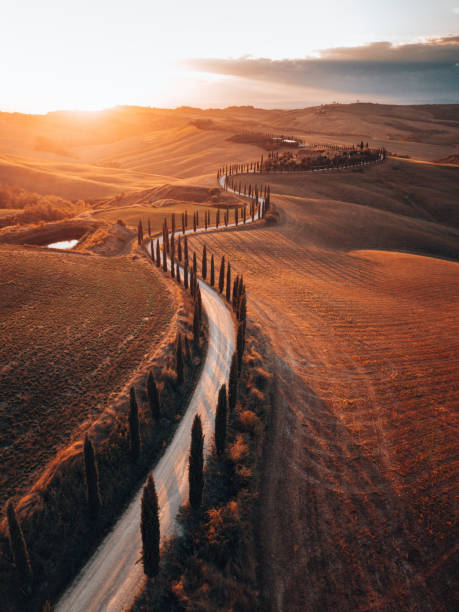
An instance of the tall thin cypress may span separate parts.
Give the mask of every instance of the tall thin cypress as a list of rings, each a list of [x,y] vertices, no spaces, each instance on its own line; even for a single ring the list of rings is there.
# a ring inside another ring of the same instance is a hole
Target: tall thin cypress
[[[232,305],[234,310],[238,309],[237,308],[238,287],[239,283],[239,275],[237,275],[233,283],[232,298]]]
[[[222,293],[224,288],[225,267],[225,258],[226,257],[222,256],[221,260],[219,278],[219,292]]]
[[[166,271],[167,271],[167,254],[165,245],[163,243],[163,270]]]
[[[168,253],[170,249],[169,238],[169,234],[167,220],[166,218],[164,221],[165,242],[166,250]]]
[[[217,453],[220,457],[224,453],[226,441],[227,419],[227,399],[226,386],[222,385],[219,391],[215,421],[215,444]]]
[[[160,551],[160,528],[158,502],[154,481],[151,473],[143,490],[141,505],[141,525],[142,547],[142,557],[144,572],[149,578],[156,577],[159,571]]]
[[[177,251],[177,257],[179,262],[183,261],[182,260],[182,252],[181,239],[179,234],[178,238]]]
[[[189,260],[185,259],[184,264],[184,288],[187,289],[188,289],[189,285],[189,280],[188,267],[188,261]]]
[[[155,261],[155,256],[153,240],[151,238],[150,241],[150,255],[153,262]]]
[[[205,281],[207,277],[207,253],[206,246],[204,243],[203,247],[202,256],[202,276]]]
[[[22,529],[17,519],[15,509],[11,501],[9,501],[7,507],[8,534],[10,547],[11,552],[16,570],[26,593],[30,592],[32,587],[33,575],[27,546]]]
[[[99,484],[98,471],[94,447],[87,433],[84,442],[84,469],[85,473],[86,495],[90,520],[96,520],[99,514],[101,503]]]
[[[226,298],[229,303],[231,299],[231,265],[229,261],[227,265],[226,292]]]
[[[181,285],[181,278],[180,267],[177,261],[176,266],[176,279],[179,285],[180,283]]]
[[[196,414],[192,427],[190,453],[189,456],[189,502],[193,510],[198,510],[201,505],[204,480],[203,473],[203,467],[204,463],[203,452],[204,441],[200,416]]]
[[[152,418],[156,421],[159,419],[161,410],[160,405],[160,399],[159,394],[152,372],[150,371],[147,378],[146,390],[147,392],[147,399],[150,411]]]
[[[130,387],[130,404],[129,419],[130,441],[130,447],[132,459],[135,462],[137,462],[139,457],[140,451],[140,431],[139,422],[138,407],[136,399],[134,387]]]
[[[188,253],[188,244],[187,237],[185,234],[184,241],[184,258],[187,263],[189,258]]]
[[[210,280],[210,285],[213,287],[215,283],[215,269],[214,260],[214,256],[212,253],[211,257],[211,261]]]
[[[161,263],[161,254],[159,237],[156,241],[156,266],[159,267],[160,267]]]

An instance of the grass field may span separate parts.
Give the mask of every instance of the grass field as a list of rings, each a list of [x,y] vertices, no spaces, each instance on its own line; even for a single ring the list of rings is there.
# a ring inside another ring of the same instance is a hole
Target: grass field
[[[174,311],[174,303],[162,280],[143,261],[133,261],[131,257],[104,258],[51,252],[45,250],[2,245],[0,249],[1,283],[1,335],[0,360],[2,364],[0,388],[1,505],[9,497],[22,491],[34,480],[38,472],[60,447],[81,434],[78,428],[86,420],[100,413],[110,400],[111,394],[120,390],[127,382],[132,371],[162,336]]]
[[[459,263],[438,258],[459,255],[459,232],[433,220],[441,211],[431,207],[433,197],[447,205],[444,171],[429,175],[431,193],[418,213],[406,214],[406,178],[389,167],[340,177],[268,177],[281,215],[279,225],[192,238],[191,247],[205,241],[209,253],[226,254],[235,273],[243,273],[248,287],[248,314],[268,335],[274,357],[266,367],[276,375],[277,395],[266,465],[266,485],[262,492],[261,534],[263,547],[262,572],[267,607],[276,610],[353,610],[449,609],[454,581],[454,482],[458,452],[456,412],[458,394],[459,348],[456,330],[459,320]],[[419,168],[419,182],[425,180]]]

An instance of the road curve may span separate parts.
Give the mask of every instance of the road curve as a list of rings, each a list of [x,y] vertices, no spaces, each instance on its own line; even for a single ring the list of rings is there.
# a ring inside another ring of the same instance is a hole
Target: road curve
[[[160,512],[161,537],[167,537],[173,533],[176,513],[181,505],[188,499],[188,455],[192,424],[196,413],[201,416],[207,447],[213,436],[214,414],[219,388],[228,378],[231,359],[235,345],[235,333],[233,320],[229,310],[219,295],[204,283],[200,281],[202,300],[209,321],[209,339],[208,350],[199,381],[194,391],[189,405],[169,446],[153,472],[157,490]],[[54,608],[60,612],[120,612],[130,605],[144,578],[142,563],[138,563],[141,551],[140,518],[141,488],[121,517]]]
[[[214,417],[219,387],[228,381],[231,360],[235,347],[235,329],[231,313],[222,298],[203,281],[199,280],[202,302],[208,318],[209,330],[208,348],[201,375],[186,411],[169,446],[153,472],[157,491],[160,513],[160,527],[162,539],[173,534],[175,526],[175,517],[180,506],[186,502],[188,494],[188,454],[193,420],[196,414],[201,416],[206,449],[211,442],[214,428]],[[140,513],[142,486],[123,514],[55,606],[56,612],[121,612],[131,604],[144,579],[142,563],[138,563],[141,554]],[[214,226],[207,229],[214,230]]]
[[[209,328],[209,339],[208,350],[199,380],[186,411],[167,450],[153,472],[159,501],[161,538],[166,538],[173,534],[175,527],[175,517],[180,506],[186,502],[188,494],[188,454],[193,420],[197,413],[201,416],[205,438],[205,448],[209,447],[213,436],[215,409],[219,389],[228,379],[231,360],[235,347],[235,329],[231,313],[223,299],[203,281],[199,280],[202,302],[208,318]],[[140,510],[143,486],[139,488],[130,504],[55,606],[56,612],[122,612],[130,605],[145,580],[141,561]],[[247,224],[258,220],[258,213],[247,219]],[[219,177],[219,184],[224,188],[226,175]],[[227,190],[243,197],[242,193],[232,189],[228,185]],[[221,231],[236,224],[232,223],[227,226],[220,226]],[[263,198],[259,197],[260,205],[264,205]],[[214,231],[216,227],[208,227],[208,231]],[[207,230],[200,229],[195,233],[201,233]],[[188,230],[187,234],[192,234],[194,230]]]

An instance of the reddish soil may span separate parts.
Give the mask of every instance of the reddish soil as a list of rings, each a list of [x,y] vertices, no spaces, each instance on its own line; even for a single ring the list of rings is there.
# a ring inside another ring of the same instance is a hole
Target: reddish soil
[[[406,210],[406,177],[391,166],[338,177],[268,176],[281,216],[280,224],[192,238],[196,247],[205,240],[209,252],[229,257],[234,273],[243,273],[248,289],[249,315],[268,335],[273,355],[269,368],[276,378],[277,394],[269,440],[260,518],[262,550],[261,566],[265,608],[275,610],[441,610],[454,609],[455,557],[457,552],[454,497],[458,457],[457,426],[459,347],[456,331],[459,318],[459,263],[438,257],[456,258],[459,253],[459,231],[434,220],[443,210],[432,208],[432,199],[445,202],[441,192],[449,188],[453,199],[458,175],[430,174],[430,191],[418,213]],[[412,166],[422,183],[425,167]]]

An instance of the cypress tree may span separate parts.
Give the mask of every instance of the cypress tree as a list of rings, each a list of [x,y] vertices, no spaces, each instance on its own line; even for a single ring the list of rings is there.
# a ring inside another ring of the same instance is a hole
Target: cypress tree
[[[173,248],[171,251],[171,264],[170,273],[172,278],[175,278],[175,254]]]
[[[168,230],[167,219],[166,220],[165,218],[164,223],[165,241],[166,250],[168,253],[170,249],[169,238],[169,234]]]
[[[138,225],[138,244],[141,245],[143,241],[143,229],[141,220],[139,220]]]
[[[176,279],[179,284],[181,284],[180,266],[179,265],[177,261],[176,266]]]
[[[130,445],[132,460],[136,463],[138,460],[140,452],[140,431],[139,422],[138,407],[136,399],[134,387],[130,387],[130,404],[129,419],[130,441]]]
[[[84,444],[84,466],[85,472],[86,494],[90,519],[94,521],[97,519],[100,510],[101,502],[99,488],[98,470],[96,460],[94,446],[86,433]]]
[[[213,287],[215,283],[215,269],[214,260],[214,256],[212,253],[211,257],[211,261],[210,280],[210,285]]]
[[[163,271],[167,272],[167,253],[165,245],[163,243]]]
[[[221,260],[219,278],[219,292],[222,293],[224,288],[225,265],[225,258],[226,257],[222,256]]]
[[[226,289],[226,298],[229,303],[231,299],[231,266],[230,262],[228,262],[227,267]]]
[[[178,261],[181,262],[182,260],[182,254],[181,239],[179,234],[178,238],[177,253]]]
[[[184,377],[184,364],[183,359],[182,340],[182,336],[179,332],[177,339],[176,346],[176,369],[177,383],[180,387],[183,383]]]
[[[215,421],[215,444],[217,453],[220,457],[224,453],[226,441],[227,417],[227,399],[226,386],[222,385],[219,391]]]
[[[142,551],[142,557],[144,572],[149,578],[156,577],[159,571],[160,551],[160,530],[158,501],[154,481],[151,473],[143,490],[141,505],[141,519]]]
[[[202,432],[202,426],[200,417],[196,414],[192,427],[190,453],[189,456],[189,502],[193,510],[198,510],[201,505],[204,480],[203,477],[203,466],[204,462],[203,453],[204,440]]]
[[[185,216],[183,212],[182,215],[182,233],[185,234]]]
[[[188,244],[187,237],[185,234],[184,241],[184,258],[187,263],[188,263]]]
[[[147,383],[146,387],[147,395],[147,399],[150,411],[152,418],[156,421],[160,418],[160,401],[159,394],[152,372],[150,371],[147,378]]]
[[[188,269],[188,263],[187,259],[185,259],[184,264],[184,288],[187,289],[188,289],[189,285],[188,278],[189,278]]]
[[[159,237],[156,241],[156,266],[159,267],[160,267],[161,263],[161,257],[160,244]]]
[[[234,279],[232,294],[232,300],[233,310],[236,310],[237,308],[238,284],[239,286],[239,275],[237,275],[235,281]]]
[[[197,273],[197,261],[196,252],[193,252],[193,271],[196,276]]]
[[[229,377],[229,384],[228,395],[229,405],[230,411],[233,411],[235,407],[237,402],[238,386],[238,375],[239,377],[238,368],[238,356],[234,353],[232,358]]]
[[[150,240],[150,252],[151,258],[154,263],[155,260],[155,256],[153,240],[151,238]]]
[[[204,243],[203,247],[202,258],[202,276],[205,281],[207,277],[207,253],[206,246]]]
[[[190,293],[193,298],[194,298],[195,290],[195,284],[194,273],[193,268],[191,268],[190,273]]]
[[[14,507],[11,501],[9,501],[7,507],[8,532],[10,548],[16,570],[25,592],[30,593],[32,586],[33,576],[27,546],[22,529],[18,521]]]
[[[196,211],[193,216],[193,231],[196,232],[197,226],[197,220]]]
[[[220,222],[220,210],[221,209],[217,208],[216,215],[216,228],[218,229]]]

